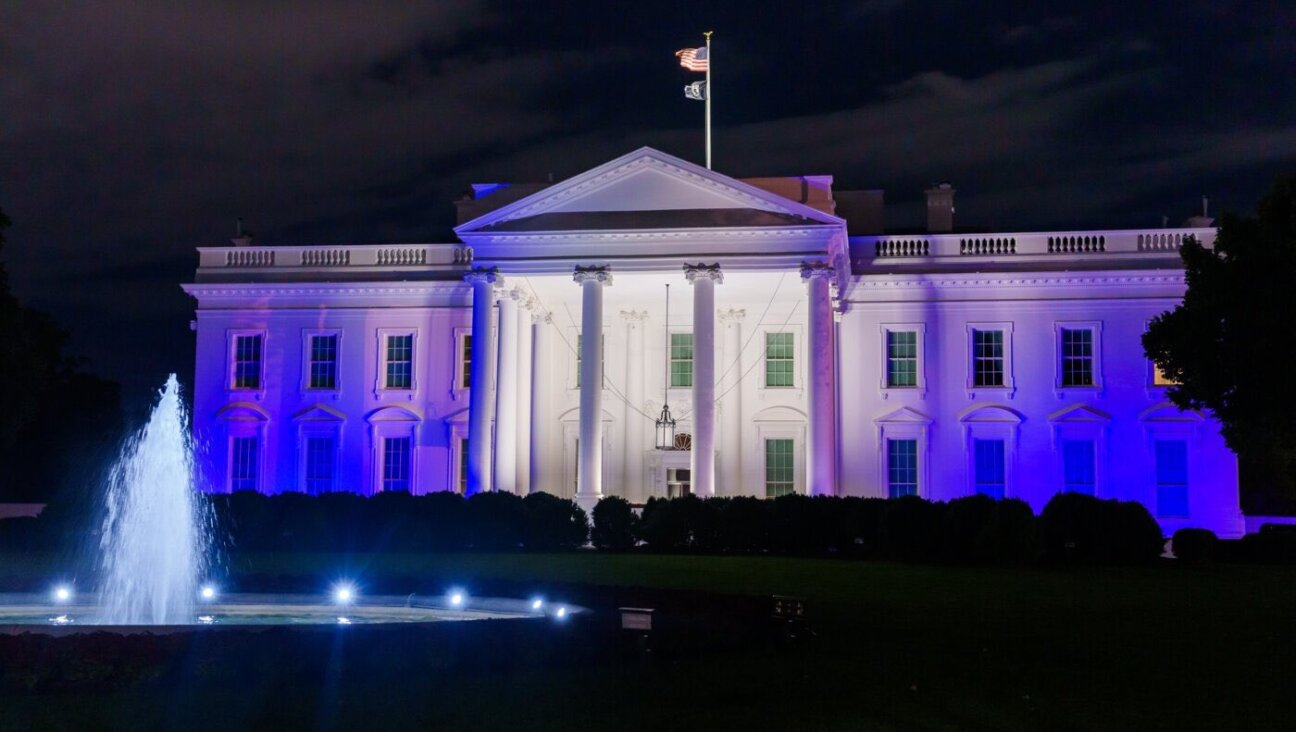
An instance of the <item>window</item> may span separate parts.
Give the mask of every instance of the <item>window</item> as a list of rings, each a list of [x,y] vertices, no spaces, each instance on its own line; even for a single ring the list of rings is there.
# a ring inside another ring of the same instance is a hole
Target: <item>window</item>
[[[766,474],[765,491],[767,499],[794,493],[794,472],[793,439],[765,439],[765,468]]]
[[[794,387],[794,339],[792,333],[765,333],[766,344],[765,357],[765,387]]]
[[[414,336],[409,333],[399,335],[387,335],[386,340],[386,358],[385,387],[389,389],[411,389],[413,382],[413,344]]]
[[[1178,382],[1166,376],[1165,374],[1159,366],[1154,361],[1152,365],[1153,373],[1153,385],[1163,387],[1177,385]]]
[[[581,333],[576,335],[576,378],[575,385],[578,389],[581,384],[582,343],[583,341]],[[604,335],[601,339],[600,360],[602,379],[604,387],[606,389],[606,338]]]
[[[888,497],[893,498],[917,494],[918,471],[917,450],[918,441],[914,439],[887,439],[887,448]]]
[[[694,342],[692,333],[672,333],[670,337],[671,348],[670,359],[670,387],[691,387],[693,383],[693,348]]]
[[[999,330],[973,330],[972,335],[973,361],[973,387],[1000,387],[1005,385],[1004,331]]]
[[[337,441],[333,436],[313,436],[305,438],[305,474],[304,487],[307,494],[316,495],[335,491],[335,484]]]
[[[332,390],[337,389],[338,344],[338,337],[335,333],[324,335],[310,335],[309,340],[309,378],[308,385],[309,389]]]
[[[412,439],[408,437],[384,438],[383,444],[382,491],[409,491],[411,484],[411,455]]]
[[[466,496],[468,487],[469,439],[463,438],[458,441],[459,449],[459,469],[457,483],[458,493]]]
[[[1089,440],[1066,439],[1061,442],[1064,479],[1063,491],[1091,495],[1095,494],[1096,475],[1095,464],[1095,441]]]
[[[460,366],[461,370],[460,379],[460,389],[471,389],[472,343],[472,333],[466,333],[462,335],[460,343]]]
[[[254,436],[231,438],[230,491],[253,490],[258,490],[259,438]]]
[[[917,387],[917,333],[913,331],[886,331],[886,383],[888,387]]]
[[[998,439],[973,439],[974,456],[975,488],[977,493],[996,499],[1003,499],[1005,491],[1005,441]]]
[[[254,335],[235,335],[234,340],[234,359],[233,388],[238,389],[249,389],[253,390],[261,388],[262,355],[263,338],[259,333]]]
[[[1161,516],[1188,516],[1188,457],[1187,442],[1183,440],[1156,440],[1155,445],[1155,461],[1157,488],[1157,513]]]
[[[1061,387],[1086,387],[1095,385],[1094,372],[1094,330],[1087,328],[1062,328],[1060,332],[1061,358]]]

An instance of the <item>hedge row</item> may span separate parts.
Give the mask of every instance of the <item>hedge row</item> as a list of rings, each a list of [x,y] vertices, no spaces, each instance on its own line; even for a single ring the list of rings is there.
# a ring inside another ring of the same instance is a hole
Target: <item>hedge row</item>
[[[1160,556],[1164,542],[1159,526],[1142,505],[1135,502],[1105,501],[1077,494],[1056,496],[1037,519],[1027,504],[1017,499],[996,500],[978,495],[940,503],[913,497],[894,499],[785,496],[770,501],[751,498],[721,498],[702,500],[692,497],[671,500],[651,499],[638,517],[621,498],[605,498],[594,510],[593,544],[605,550],[626,550],[641,542],[652,552],[822,554],[907,561],[1026,563],[1038,560],[1120,563],[1146,562]]]

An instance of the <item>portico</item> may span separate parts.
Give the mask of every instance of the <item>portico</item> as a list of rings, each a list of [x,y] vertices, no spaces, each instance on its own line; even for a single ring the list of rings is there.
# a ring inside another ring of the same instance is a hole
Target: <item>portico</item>
[[[489,441],[489,432],[470,427],[470,456],[494,454],[494,489],[523,492],[538,489],[572,497],[587,509],[609,492],[638,502],[667,493],[667,482],[703,497],[753,492],[742,484],[745,454],[754,460],[765,447],[738,415],[778,406],[813,416],[800,429],[809,445],[822,444],[831,457],[835,416],[832,347],[831,262],[845,258],[845,222],[828,214],[645,147],[572,179],[494,210],[455,229],[473,252],[473,332],[493,317],[498,368],[493,395],[474,388],[469,415],[491,412],[475,400],[494,400],[494,447],[471,445],[472,436]],[[807,351],[811,376],[771,388],[763,383],[764,333],[788,333],[789,348]],[[653,422],[663,397],[673,406],[685,441],[664,452],[688,452],[687,457],[655,454]],[[528,355],[519,354],[517,302],[526,302],[547,315],[535,324]],[[835,492],[833,458],[821,458],[809,485],[816,494]],[[665,284],[675,284],[672,323],[665,324]],[[518,484],[517,454],[528,452],[528,485]],[[530,394],[527,428],[519,424],[518,393]],[[506,280],[512,290],[499,299],[485,283]],[[743,326],[749,311],[762,318],[744,338]],[[814,273],[807,288],[798,283],[803,271]],[[539,394],[557,395],[548,405],[536,400]],[[556,374],[552,368],[569,360],[576,363]],[[526,449],[517,446],[522,434],[530,437]],[[763,460],[750,471],[753,477],[764,470]],[[618,312],[619,327],[604,315]],[[810,408],[813,397],[828,401]]]

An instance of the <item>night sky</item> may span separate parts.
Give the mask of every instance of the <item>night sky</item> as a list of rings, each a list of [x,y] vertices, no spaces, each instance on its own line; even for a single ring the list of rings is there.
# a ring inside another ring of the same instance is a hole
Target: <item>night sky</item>
[[[1201,194],[1230,209],[1249,209],[1277,174],[1296,172],[1296,4],[1288,2],[1084,2],[1061,12],[1053,3],[908,2],[901,0],[842,2],[635,3],[567,0],[541,12],[485,0],[227,1],[126,0],[114,2],[1,2],[0,7],[0,205],[14,221],[5,255],[16,292],[26,303],[51,311],[73,334],[72,349],[90,358],[90,369],[123,382],[128,399],[139,399],[171,371],[192,375],[192,304],[177,286],[192,277],[196,245],[224,245],[241,215],[264,244],[451,240],[452,202],[471,182],[559,180],[645,144],[700,162],[702,104],[684,99],[681,86],[699,77],[677,67],[673,51],[702,43],[701,31],[714,28],[715,168],[736,176],[832,173],[838,188],[886,188],[891,225],[916,225],[923,186],[947,178],[958,188],[959,224],[1004,229],[1155,226],[1193,214]]]

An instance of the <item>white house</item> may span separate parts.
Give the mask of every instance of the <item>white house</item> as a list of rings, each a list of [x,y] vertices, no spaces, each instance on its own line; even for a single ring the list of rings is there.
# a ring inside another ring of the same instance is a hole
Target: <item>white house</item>
[[[831,176],[737,180],[652,149],[643,148],[557,184],[542,186],[479,185],[461,202],[456,244],[357,245],[201,247],[196,281],[183,287],[197,300],[194,427],[205,452],[209,491],[547,491],[590,507],[603,495],[620,495],[635,503],[676,494],[920,496],[942,500],[978,492],[1025,499],[1037,510],[1063,489],[1142,501],[1168,530],[1201,525],[1228,537],[1242,533],[1236,461],[1210,417],[1175,409],[1139,341],[1151,318],[1177,304],[1185,287],[1177,247],[1190,234],[1210,245],[1216,233],[1206,220],[1199,228],[952,234],[954,191],[945,184],[928,191],[928,232],[900,236],[883,234],[881,192],[833,192]],[[664,402],[675,420],[674,435],[658,436]]]

